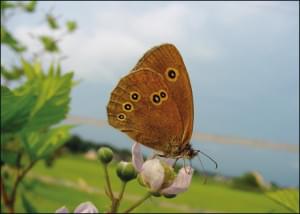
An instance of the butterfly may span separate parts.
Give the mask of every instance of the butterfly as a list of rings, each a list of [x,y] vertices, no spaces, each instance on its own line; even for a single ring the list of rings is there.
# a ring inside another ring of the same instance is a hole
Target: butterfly
[[[198,154],[199,150],[194,150],[191,146],[190,142],[193,130],[194,110],[192,89],[187,70],[182,57],[179,51],[173,44],[162,44],[147,51],[130,72],[120,80],[111,93],[110,99],[107,106],[108,121],[111,126],[126,134],[135,141],[144,145],[161,153],[161,156],[172,158],[184,158],[191,159]]]

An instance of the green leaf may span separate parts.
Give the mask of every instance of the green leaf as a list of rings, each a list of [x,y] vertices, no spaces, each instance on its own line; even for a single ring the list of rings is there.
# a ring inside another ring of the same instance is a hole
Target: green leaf
[[[28,123],[23,131],[35,131],[41,129],[46,129],[51,126],[59,122],[65,118],[67,113],[69,109],[70,95],[71,90],[73,86],[72,80],[73,76],[73,73],[69,73],[62,75],[60,73],[60,68],[59,64],[55,69],[55,65],[51,65],[49,69],[48,74],[44,74],[41,70],[41,66],[37,64],[35,65],[31,65],[27,62],[23,61],[24,65],[24,69],[26,74],[29,79],[27,82],[20,87],[14,90],[14,93],[20,96],[23,95],[30,94],[36,97],[36,102],[32,108],[30,113],[30,117]]]
[[[51,29],[58,29],[59,27],[57,22],[54,16],[49,14],[46,16],[46,17],[48,24]]]
[[[35,1],[30,1],[30,2],[24,5],[24,9],[28,12],[34,12],[36,7],[37,2]]]
[[[40,36],[39,38],[43,45],[45,49],[46,50],[50,52],[58,52],[59,50],[58,45],[57,47],[57,43],[52,37],[44,35],[45,36]]]
[[[69,110],[70,95],[72,84],[72,80],[73,74],[69,73],[61,77],[53,77],[49,76],[39,82],[38,87],[39,92],[38,97],[36,104],[32,110],[31,114],[30,123],[26,126],[26,130],[35,130],[41,128],[46,128],[54,124],[59,122],[66,117],[66,115]]]
[[[3,162],[9,165],[16,166],[18,163],[18,158],[19,154],[13,151],[7,150],[1,148],[1,162]]]
[[[38,213],[36,209],[31,203],[25,196],[26,195],[22,194],[21,195],[22,204],[24,208],[27,213]]]
[[[45,158],[61,146],[70,138],[69,130],[74,127],[69,125],[65,125],[59,127],[53,128],[48,131],[42,132],[32,132],[25,135],[23,137],[25,148],[29,154],[32,159],[33,160],[38,159]]]
[[[37,78],[39,77],[41,73],[41,69],[40,64],[36,63],[32,65],[24,59],[21,59],[22,64],[24,73],[28,80],[32,80]]]
[[[1,66],[1,75],[4,79],[12,81],[10,80],[17,80],[21,78],[24,74],[23,69],[20,68],[16,66],[13,66],[13,68],[9,70],[7,69],[2,65]]]
[[[1,1],[1,10],[3,10],[11,8],[15,8],[16,6],[17,5],[12,2],[6,1]]]
[[[77,28],[77,23],[74,21],[67,21],[66,25],[69,32],[72,32],[76,30]]]
[[[17,52],[22,52],[26,50],[26,47],[21,44],[18,40],[13,37],[11,33],[7,31],[5,27],[1,25],[1,44],[4,44],[11,48],[13,50]]]
[[[293,212],[298,213],[299,213],[299,189],[283,189],[272,192],[269,192],[265,194],[271,199],[285,207]]]
[[[1,134],[3,134],[7,132],[12,132],[12,133],[20,131],[23,128],[30,118],[30,113],[36,102],[36,98],[32,95],[17,96],[5,86],[1,86]]]

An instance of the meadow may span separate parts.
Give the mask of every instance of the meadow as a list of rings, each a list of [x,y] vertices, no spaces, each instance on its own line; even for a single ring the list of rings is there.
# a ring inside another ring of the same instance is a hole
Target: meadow
[[[43,162],[39,162],[32,170],[26,179],[31,185],[31,190],[26,194],[28,198],[39,212],[51,212],[65,205],[69,210],[73,210],[79,203],[86,201],[91,201],[97,206],[100,212],[105,212],[108,208],[110,203],[104,192],[104,176],[102,166],[97,160],[87,160],[81,155],[66,155],[56,160],[52,168],[47,168]],[[256,192],[251,192],[234,189],[225,184],[217,183],[210,180],[204,185],[202,176],[194,176],[192,183],[188,191],[172,199],[167,199],[163,197],[152,197],[133,212],[253,212],[276,213],[289,212],[289,210],[277,204],[262,193]],[[136,179],[128,183],[128,185],[119,211],[123,211],[146,193],[146,189],[137,183]],[[120,190],[120,182],[116,175],[115,168],[115,163],[112,163],[110,169],[110,176],[114,192]],[[20,213],[24,211],[19,199],[16,203],[16,211]]]

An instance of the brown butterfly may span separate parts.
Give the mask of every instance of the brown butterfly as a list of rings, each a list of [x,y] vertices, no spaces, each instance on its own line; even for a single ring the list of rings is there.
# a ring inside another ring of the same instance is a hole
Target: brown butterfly
[[[193,97],[191,85],[187,71],[183,60],[179,52],[175,46],[171,44],[163,44],[153,48],[146,52],[129,74],[122,78],[112,92],[107,108],[108,120],[109,124],[125,133],[137,142],[161,152],[161,156],[173,158],[186,158],[191,159],[201,151],[191,148],[190,140],[192,135],[194,111],[193,106]]]

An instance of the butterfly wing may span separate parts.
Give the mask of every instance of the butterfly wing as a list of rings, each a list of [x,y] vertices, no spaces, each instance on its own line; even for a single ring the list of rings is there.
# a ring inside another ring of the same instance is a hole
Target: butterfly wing
[[[107,108],[108,118],[109,124],[123,132],[136,141],[155,150],[161,151],[166,154],[172,153],[171,149],[174,148],[174,142],[180,142],[183,130],[183,124],[176,104],[171,96],[167,95],[171,93],[162,75],[148,68],[142,68],[122,78],[112,92]]]
[[[183,60],[179,52],[175,46],[171,44],[164,44],[153,48],[146,52],[142,58],[138,61],[137,65],[133,68],[132,72],[141,68],[149,68],[158,73],[162,75],[166,84],[170,91],[171,96],[174,101],[175,102],[182,120],[183,122],[183,131],[181,140],[184,145],[189,143],[192,133],[193,129],[193,116],[194,112],[193,107],[193,98],[191,86],[188,74]]]

